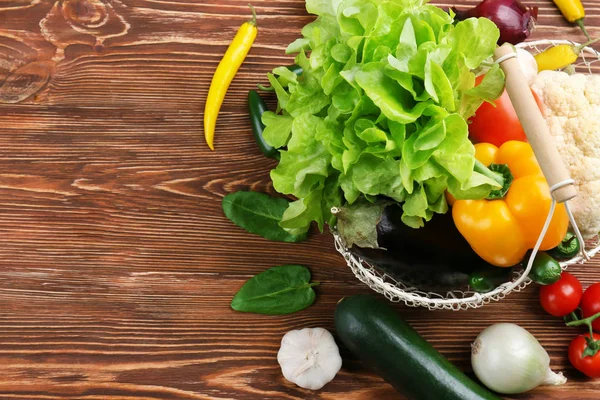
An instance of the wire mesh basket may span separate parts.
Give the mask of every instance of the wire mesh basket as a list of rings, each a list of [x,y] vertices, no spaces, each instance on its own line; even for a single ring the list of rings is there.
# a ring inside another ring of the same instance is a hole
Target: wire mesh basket
[[[492,291],[485,293],[474,292],[468,285],[458,289],[429,291],[395,278],[378,266],[363,259],[350,251],[339,234],[334,229],[333,233],[336,250],[342,254],[348,265],[358,279],[375,291],[382,294],[392,302],[404,302],[407,306],[418,307],[425,307],[431,310],[442,309],[458,311],[473,308],[478,308],[493,301],[499,301],[511,292],[523,290],[532,282],[523,269],[514,269],[511,280],[501,284]],[[583,47],[578,60],[574,65],[577,72],[590,73],[600,72],[600,53],[589,47]],[[527,49],[534,55],[550,47],[563,44],[580,45],[577,43],[565,40],[539,40],[520,44],[515,47]],[[600,238],[597,237],[585,243],[585,247],[588,257],[592,257],[600,251]],[[565,270],[569,265],[582,264],[587,260],[581,254],[574,258],[560,263],[562,269]]]

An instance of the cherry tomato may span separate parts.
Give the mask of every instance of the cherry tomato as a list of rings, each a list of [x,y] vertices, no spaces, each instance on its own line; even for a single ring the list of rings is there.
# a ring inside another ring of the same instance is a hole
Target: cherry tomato
[[[582,296],[581,303],[581,307],[584,319],[600,312],[600,283],[595,283],[586,289]],[[594,331],[600,332],[600,318],[596,318],[592,324]]]
[[[554,316],[561,317],[568,315],[578,307],[582,296],[582,287],[579,281],[574,276],[567,272],[562,272],[559,280],[552,284],[540,287],[540,302],[545,311]]]
[[[476,143],[483,142],[493,144],[499,148],[506,141],[514,140],[527,142],[527,138],[508,95],[505,89],[503,93],[495,102],[495,106],[487,102],[484,102],[469,121],[469,136],[472,141]],[[541,110],[541,104],[536,94],[532,91],[535,99]],[[476,85],[480,83],[483,78],[481,76],[476,79]]]
[[[583,353],[587,347],[587,343],[586,338],[589,337],[589,333],[584,335],[580,335],[573,339],[569,346],[568,354],[569,360],[575,368],[590,378],[600,378],[600,352],[599,352],[592,356],[583,356]],[[593,338],[595,340],[600,340],[600,334],[594,333]]]

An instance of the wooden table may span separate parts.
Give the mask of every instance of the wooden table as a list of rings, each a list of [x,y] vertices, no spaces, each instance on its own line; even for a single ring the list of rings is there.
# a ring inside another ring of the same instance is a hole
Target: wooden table
[[[5,399],[292,399],[398,399],[398,393],[344,352],[344,367],[335,380],[317,393],[301,390],[283,379],[276,357],[282,335],[292,329],[321,326],[331,330],[333,310],[341,296],[370,291],[355,279],[334,248],[330,234],[315,234],[303,244],[272,243],[241,231],[222,215],[220,200],[226,193],[241,189],[272,191],[268,173],[275,163],[261,156],[250,134],[245,95],[274,66],[291,63],[283,48],[298,36],[300,28],[311,20],[301,0],[255,0],[261,30],[257,41],[229,91],[219,121],[215,152],[209,151],[203,139],[202,110],[212,73],[239,25],[248,18],[247,1],[215,0],[176,1],[126,0],[5,0],[0,3],[0,335],[0,398]],[[397,306],[398,312],[449,359],[468,371],[469,343],[489,324],[500,321],[517,322],[535,334],[552,356],[552,366],[568,375],[569,385],[530,393],[522,399],[599,399],[600,382],[586,381],[567,364],[566,347],[576,332],[540,310],[534,287],[523,293],[510,295],[505,301],[472,312],[434,312]],[[229,301],[245,280],[269,267],[288,263],[307,264],[318,282],[317,301],[310,309],[292,315],[275,317],[236,313],[229,309]],[[533,38],[567,38],[584,41],[578,29],[568,25],[549,0],[529,1],[540,6],[538,29]],[[587,0],[591,36],[600,36],[600,0]],[[599,261],[573,269],[586,286],[600,278]]]

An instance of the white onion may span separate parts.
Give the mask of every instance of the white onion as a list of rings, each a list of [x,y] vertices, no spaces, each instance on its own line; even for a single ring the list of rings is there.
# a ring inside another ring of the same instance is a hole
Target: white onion
[[[524,329],[515,324],[505,323],[499,323],[491,326],[483,330],[472,345],[472,355],[471,359],[473,370],[480,381],[489,388],[499,393],[506,394],[514,394],[526,392],[540,385],[558,385],[566,383],[566,378],[560,373],[555,373],[549,368],[550,359],[547,353],[534,336]]]

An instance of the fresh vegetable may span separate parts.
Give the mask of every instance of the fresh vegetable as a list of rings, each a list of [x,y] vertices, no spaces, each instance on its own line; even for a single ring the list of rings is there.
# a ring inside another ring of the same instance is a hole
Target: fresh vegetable
[[[537,76],[532,88],[539,96],[543,103],[543,111],[555,144],[573,179],[579,195],[569,202],[579,229],[585,238],[591,238],[597,235],[600,230],[600,123],[600,75],[584,74],[569,75],[563,72],[543,71]]]
[[[256,142],[261,152],[266,156],[270,158],[278,159],[280,158],[279,151],[275,148],[269,145],[265,140],[263,136],[263,132],[265,127],[261,120],[263,114],[268,110],[266,105],[260,95],[254,90],[250,90],[248,93],[248,99],[249,113],[253,134]]]
[[[313,303],[315,298],[315,293],[312,287],[319,284],[315,282],[310,282],[311,276],[309,271],[306,267],[298,265],[284,265],[271,268],[255,276],[246,282],[234,297],[231,303],[231,308],[237,311],[274,315],[288,314],[305,309]]]
[[[567,233],[561,242],[558,246],[548,251],[549,255],[559,260],[565,260],[570,259],[578,255],[581,249],[581,246],[577,237],[574,233],[568,231]]]
[[[334,319],[337,335],[344,345],[365,364],[374,370],[409,399],[430,400],[479,400],[483,399],[498,400],[500,399],[477,384],[469,378],[439,353],[401,318],[396,313],[389,305],[380,302],[368,295],[356,295],[343,299],[339,302],[335,312]]]
[[[302,75],[303,70],[302,67],[299,66],[295,64],[293,64],[286,67],[286,68],[298,76]]]
[[[587,38],[591,40],[589,35],[586,29],[584,24],[585,12],[584,8],[580,0],[553,0],[563,15],[569,22],[577,24],[581,29]]]
[[[481,198],[498,186],[494,181],[474,171],[474,149],[468,138],[467,120],[483,101],[493,101],[501,93],[504,81],[502,72],[497,66],[492,67],[481,84],[475,89],[475,70],[493,54],[499,34],[497,27],[486,18],[470,19],[456,23],[451,16],[438,8],[418,0],[365,1],[329,2],[306,0],[307,10],[319,17],[302,29],[303,36],[288,47],[288,53],[298,53],[295,62],[304,69],[300,78],[285,68],[277,68],[267,76],[278,97],[279,113],[265,113],[263,120],[266,126],[264,136],[269,144],[282,149],[280,163],[271,173],[274,188],[281,193],[293,195],[298,198],[285,212],[281,226],[287,229],[308,230],[311,221],[316,221],[322,230],[325,223],[335,224],[335,218],[329,210],[344,200],[348,203],[383,196],[403,204],[403,222],[412,227],[420,227],[434,215],[448,212],[444,193],[448,190],[458,198]]]
[[[281,342],[281,346],[278,352],[277,359],[281,367],[284,377],[289,381],[305,389],[316,390],[320,389],[333,379],[341,368],[342,362],[338,348],[332,335],[324,328],[305,328],[300,330],[293,330],[285,334]]]
[[[566,378],[560,373],[554,373],[549,367],[550,359],[547,353],[534,336],[524,329],[517,325],[509,323],[498,323],[490,326],[481,332],[472,345],[471,363],[476,376],[487,387],[499,393],[506,394],[514,394],[526,392],[542,385],[560,385],[566,383]]]
[[[542,252],[538,252],[532,265],[532,268],[529,274],[529,278],[541,285],[549,285],[558,281],[561,277],[562,270],[558,261],[548,254]],[[528,264],[525,261],[524,265]]]
[[[580,307],[584,318],[589,318],[600,312],[600,283],[595,283],[587,288],[583,294],[581,300]],[[600,332],[600,319],[595,319],[592,323],[592,327],[596,332]]]
[[[533,84],[534,80],[538,73],[538,68],[537,63],[533,55],[528,51],[522,48],[517,48],[517,59],[524,75],[529,85]],[[539,101],[536,96],[536,100],[538,100],[538,104],[539,106]]]
[[[278,67],[274,70],[274,74],[275,72],[280,76],[290,76],[288,72],[286,71],[282,71],[282,68],[284,68],[293,73],[297,76],[301,76],[303,72],[303,68],[295,64],[294,64],[283,67]],[[272,92],[275,91],[275,88],[269,85],[258,84],[257,86],[260,90]]]
[[[483,103],[477,110],[474,116],[469,119],[469,138],[476,143],[488,143],[499,147],[506,142],[512,140],[527,142],[527,138],[522,126],[506,90],[504,90],[502,94],[493,104],[489,103]],[[533,93],[538,104],[541,109],[541,103],[534,91]]]
[[[250,6],[253,15],[252,19],[242,24],[219,64],[213,77],[211,83],[206,101],[204,115],[204,125],[205,139],[211,150],[215,150],[213,144],[216,124],[219,112],[225,96],[230,84],[249,51],[257,35],[257,31],[256,14],[254,8]]]
[[[484,0],[473,8],[466,10],[459,10],[452,8],[456,15],[457,19],[461,20],[472,17],[483,17],[488,18],[494,22],[500,30],[500,37],[498,43],[500,45],[506,42],[516,44],[524,41],[528,38],[535,28],[535,23],[538,13],[538,7],[526,7],[518,0]]]
[[[288,242],[299,242],[305,240],[307,236],[305,232],[297,233],[285,230],[278,225],[282,217],[289,204],[287,200],[280,198],[275,198],[263,193],[240,191],[226,195],[222,201],[222,207],[225,215],[238,226],[251,233],[259,235],[270,240]]]
[[[479,293],[487,293],[497,288],[501,284],[509,281],[512,276],[512,268],[499,268],[491,266],[486,266],[488,267],[481,268],[474,271],[469,275],[469,286],[475,291]]]
[[[337,231],[353,253],[385,270],[388,274],[409,284],[423,288],[428,286],[456,288],[467,283],[469,273],[473,268],[482,267],[486,264],[472,249],[456,228],[450,214],[435,215],[422,229],[414,230],[402,222],[402,208],[393,202],[381,202],[371,203],[364,201],[348,206],[341,207],[337,214]]]
[[[579,281],[574,276],[567,272],[562,272],[561,277],[558,281],[552,284],[540,287],[540,302],[545,311],[554,316],[561,317],[567,316],[576,310],[582,297],[582,287]]]
[[[589,333],[587,334],[579,335],[571,341],[568,351],[569,362],[578,370],[590,378],[600,378],[600,354],[597,349],[589,353],[591,354],[583,354],[588,351],[590,338],[596,343],[600,340],[600,334],[594,333],[591,337]]]
[[[574,63],[578,59],[579,55],[583,48],[599,41],[600,38],[586,42],[588,43],[577,46],[566,44],[552,46],[534,56],[540,72],[548,70],[557,70],[562,69]]]
[[[574,367],[588,376],[592,378],[600,378],[600,355],[598,354],[600,350],[600,336],[594,332],[594,328],[599,320],[600,311],[590,316],[585,317],[586,312],[590,312],[590,309],[597,306],[597,299],[591,298],[598,289],[593,289],[585,300],[582,297],[582,310],[585,304],[584,319],[578,319],[574,311],[566,320],[569,327],[586,325],[589,333],[585,335],[580,335],[573,340],[569,347],[569,360]]]
[[[552,315],[563,316],[568,327],[587,326],[588,334],[576,336],[570,343],[568,353],[571,364],[579,371],[592,378],[600,378],[600,335],[593,331],[600,329],[600,283],[593,284],[581,295],[581,285],[577,279],[566,273],[562,273],[566,275],[556,284],[562,283],[561,287],[553,291],[554,298],[549,297],[546,301],[552,309]],[[576,310],[579,303],[583,318],[580,319]],[[548,310],[544,304],[544,299],[541,293],[542,305]]]
[[[478,255],[490,264],[503,267],[513,266],[522,261],[528,250],[535,246],[550,209],[552,199],[548,185],[537,162],[531,146],[527,143],[516,141],[508,141],[498,148],[489,144],[478,144],[476,155],[480,161],[494,171],[509,172],[515,179],[506,181],[509,186],[507,194],[500,199],[490,200],[457,200],[452,207],[452,215],[457,228]],[[558,204],[540,249],[547,250],[557,246],[565,236],[569,223],[567,214],[563,205]]]

